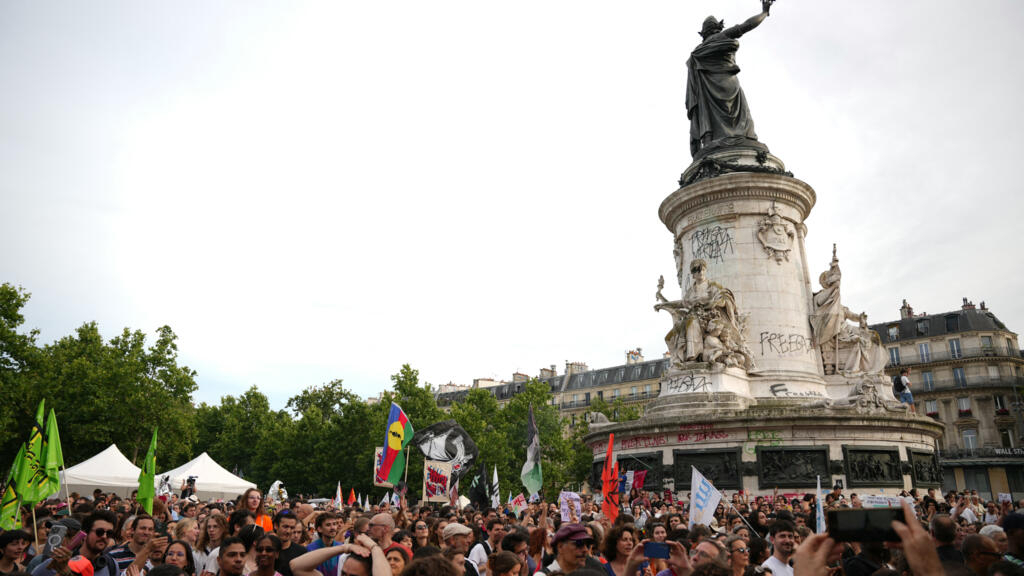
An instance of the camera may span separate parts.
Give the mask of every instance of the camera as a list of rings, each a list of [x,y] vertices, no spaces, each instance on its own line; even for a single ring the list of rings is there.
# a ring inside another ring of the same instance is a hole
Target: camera
[[[197,476],[189,476],[186,481],[187,485],[192,486],[194,486],[196,482],[197,478]]]

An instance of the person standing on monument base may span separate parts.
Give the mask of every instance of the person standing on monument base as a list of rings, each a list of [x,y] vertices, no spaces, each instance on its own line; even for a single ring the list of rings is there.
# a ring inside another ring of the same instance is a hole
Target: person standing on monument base
[[[900,402],[907,404],[911,412],[916,412],[913,396],[911,390],[911,383],[909,378],[910,368],[902,368],[900,371],[900,380],[903,385],[904,389],[900,396]]]

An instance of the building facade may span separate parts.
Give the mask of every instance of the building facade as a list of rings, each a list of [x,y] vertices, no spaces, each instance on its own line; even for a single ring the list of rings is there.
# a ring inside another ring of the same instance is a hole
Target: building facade
[[[965,298],[960,310],[936,314],[915,314],[905,299],[900,310],[900,319],[870,326],[879,335],[890,357],[886,372],[892,377],[907,367],[917,412],[928,415],[943,425],[944,433],[940,443],[940,461],[943,466],[943,490],[976,489],[984,498],[994,498],[1000,493],[1010,493],[1017,499],[1024,497],[1024,446],[1019,391],[1024,365],[1016,334],[1011,331],[982,303],[977,307]]]

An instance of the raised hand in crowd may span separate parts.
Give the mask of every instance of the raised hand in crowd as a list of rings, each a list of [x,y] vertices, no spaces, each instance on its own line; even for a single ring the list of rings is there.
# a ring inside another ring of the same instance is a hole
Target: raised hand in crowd
[[[922,575],[931,574],[943,574],[943,569],[932,537],[915,517],[912,508],[905,500],[902,504],[906,524],[894,520],[892,526],[901,539],[900,543],[890,543],[891,547],[902,548],[909,565],[913,573]]]

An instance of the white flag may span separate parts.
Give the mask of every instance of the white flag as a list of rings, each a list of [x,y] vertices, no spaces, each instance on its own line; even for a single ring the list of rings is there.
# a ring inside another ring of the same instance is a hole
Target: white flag
[[[625,482],[624,491],[627,496],[628,501],[630,491],[634,483],[635,471],[631,470],[626,472],[625,473]]]
[[[383,505],[388,502],[390,501],[390,497],[389,493],[386,493],[382,498],[378,505]]]
[[[337,485],[335,497],[333,503],[334,507],[340,511],[343,507],[343,501],[340,483],[340,480]]]
[[[495,464],[494,468],[491,495],[491,506],[496,509],[500,509],[501,505],[500,500],[500,494],[499,481],[497,469]]]
[[[689,524],[690,530],[696,524],[710,525],[714,518],[715,511],[722,497],[720,492],[696,468],[691,466],[692,470],[691,490],[692,498],[690,503]]]

